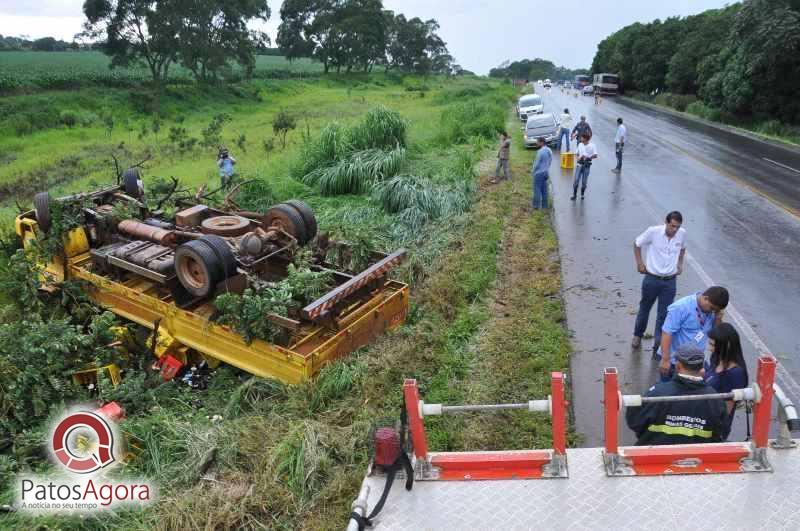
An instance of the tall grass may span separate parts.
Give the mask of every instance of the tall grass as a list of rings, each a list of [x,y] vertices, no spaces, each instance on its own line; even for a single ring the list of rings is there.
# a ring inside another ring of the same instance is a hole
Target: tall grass
[[[352,153],[348,157],[329,166],[325,166],[314,170],[303,177],[302,181],[307,184],[318,187],[321,194],[327,196],[346,194],[357,194],[367,192],[374,183],[396,174],[402,167],[406,160],[406,151],[402,148],[397,148],[391,151],[384,151],[380,149],[369,149]]]
[[[406,146],[406,135],[407,123],[398,112],[389,109],[383,106],[379,106],[369,111],[362,122],[350,130],[350,142],[354,150],[362,150],[374,148],[389,149]]]

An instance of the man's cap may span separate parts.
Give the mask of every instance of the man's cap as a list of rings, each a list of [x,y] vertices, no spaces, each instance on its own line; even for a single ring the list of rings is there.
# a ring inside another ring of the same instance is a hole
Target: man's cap
[[[691,343],[680,345],[676,351],[676,359],[688,368],[692,369],[702,367],[705,360],[704,352],[696,345]]]

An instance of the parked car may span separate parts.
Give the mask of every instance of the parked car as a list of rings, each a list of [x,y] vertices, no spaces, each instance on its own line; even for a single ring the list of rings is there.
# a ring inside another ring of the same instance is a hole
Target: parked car
[[[550,79],[546,79],[543,84],[544,88],[551,88],[552,86],[551,80]]]
[[[526,122],[529,116],[543,113],[543,102],[541,96],[534,94],[523,95],[518,101],[517,110],[519,119],[523,122]]]
[[[586,96],[595,94],[594,93],[594,87],[591,85],[586,85],[582,90],[582,94]]]
[[[553,145],[557,143],[560,129],[560,123],[552,112],[529,117],[526,122],[523,139],[526,148],[538,148],[537,137],[544,137],[546,144]]]

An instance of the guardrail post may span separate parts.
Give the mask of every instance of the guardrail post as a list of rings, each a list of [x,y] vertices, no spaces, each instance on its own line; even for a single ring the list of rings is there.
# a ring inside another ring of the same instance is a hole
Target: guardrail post
[[[553,448],[556,455],[566,455],[566,417],[565,384],[564,374],[560,372],[551,372],[551,414],[552,430]]]
[[[614,455],[618,454],[618,415],[620,410],[618,380],[618,373],[616,368],[604,368],[604,427],[605,449],[607,454]]]
[[[418,387],[415,379],[405,379],[403,388],[406,411],[413,444],[414,453],[417,459],[425,461],[428,455],[428,449],[427,442],[423,420],[420,411],[420,403]]]
[[[764,448],[768,447],[769,428],[771,413],[772,400],[774,392],[773,386],[774,382],[777,362],[774,358],[763,356],[758,359],[757,383],[761,392],[761,400],[756,403],[754,407],[753,428],[753,441],[756,448]]]

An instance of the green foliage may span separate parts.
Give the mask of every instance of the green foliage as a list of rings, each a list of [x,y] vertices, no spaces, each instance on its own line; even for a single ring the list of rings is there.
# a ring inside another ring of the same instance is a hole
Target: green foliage
[[[296,128],[296,118],[284,109],[281,109],[272,122],[273,133],[281,138],[282,148],[286,149],[286,137],[289,131]]]
[[[69,318],[44,320],[37,312],[26,313],[25,320],[0,324],[0,409],[7,412],[0,419],[0,430],[13,434],[42,420],[57,406],[68,400],[82,396],[82,390],[71,382],[69,373],[97,360],[107,360],[110,350],[105,346],[113,336],[109,330],[114,322],[114,314],[104,313],[93,318],[87,331],[81,326],[73,324]]]
[[[313,272],[306,268],[296,268],[293,263],[288,266],[287,278],[276,284],[261,283],[254,288],[247,288],[242,295],[227,293],[216,297],[214,303],[219,312],[218,323],[229,325],[242,335],[248,343],[257,338],[273,342],[277,340],[283,332],[282,328],[265,318],[270,313],[285,317],[317,297],[326,291],[331,279],[330,272]]]
[[[391,151],[384,151],[380,149],[370,149],[352,153],[347,158],[332,165],[315,170],[307,174],[303,179],[305,183],[319,188],[321,194],[327,196],[353,193],[357,194],[366,192],[371,188],[372,184],[394,175],[399,172],[406,160],[406,151],[402,148],[398,148]]]
[[[49,261],[55,256],[59,255],[63,252],[64,248],[65,239],[70,231],[83,225],[85,219],[83,210],[84,206],[83,202],[79,200],[75,201],[60,201],[50,200],[50,219],[51,225],[49,230],[46,234],[42,232],[37,239],[36,243],[39,251],[45,259]]]
[[[406,146],[406,131],[408,124],[397,111],[391,110],[383,106],[379,106],[369,110],[364,119],[349,131],[350,144],[354,150],[378,149],[395,149]]]
[[[505,128],[505,120],[507,108],[506,102],[496,98],[488,99],[470,100],[453,104],[446,107],[442,114],[441,123],[441,143],[446,144],[457,144],[466,142],[473,137],[492,138]]]
[[[550,61],[541,58],[537,58],[532,60],[526,59],[509,63],[507,62],[497,67],[490,70],[489,77],[536,80],[540,79],[563,80],[567,80],[571,81],[577,75],[589,74],[589,71],[585,69],[570,69],[561,66],[557,66]]]
[[[217,113],[212,119],[206,127],[202,131],[202,137],[201,144],[203,147],[210,148],[218,147],[221,142],[221,135],[224,124],[231,120],[231,116],[226,113]]]
[[[63,125],[70,128],[74,127],[77,123],[77,117],[74,111],[65,110],[60,113],[60,120]]]
[[[342,398],[352,390],[354,386],[358,385],[366,373],[367,366],[356,361],[351,363],[344,362],[327,364],[320,372],[313,383],[310,407],[312,411],[317,411],[329,405]]]
[[[236,202],[242,209],[256,212],[265,213],[276,201],[274,193],[267,180],[261,178],[257,178],[243,185],[238,189],[234,198]]]

